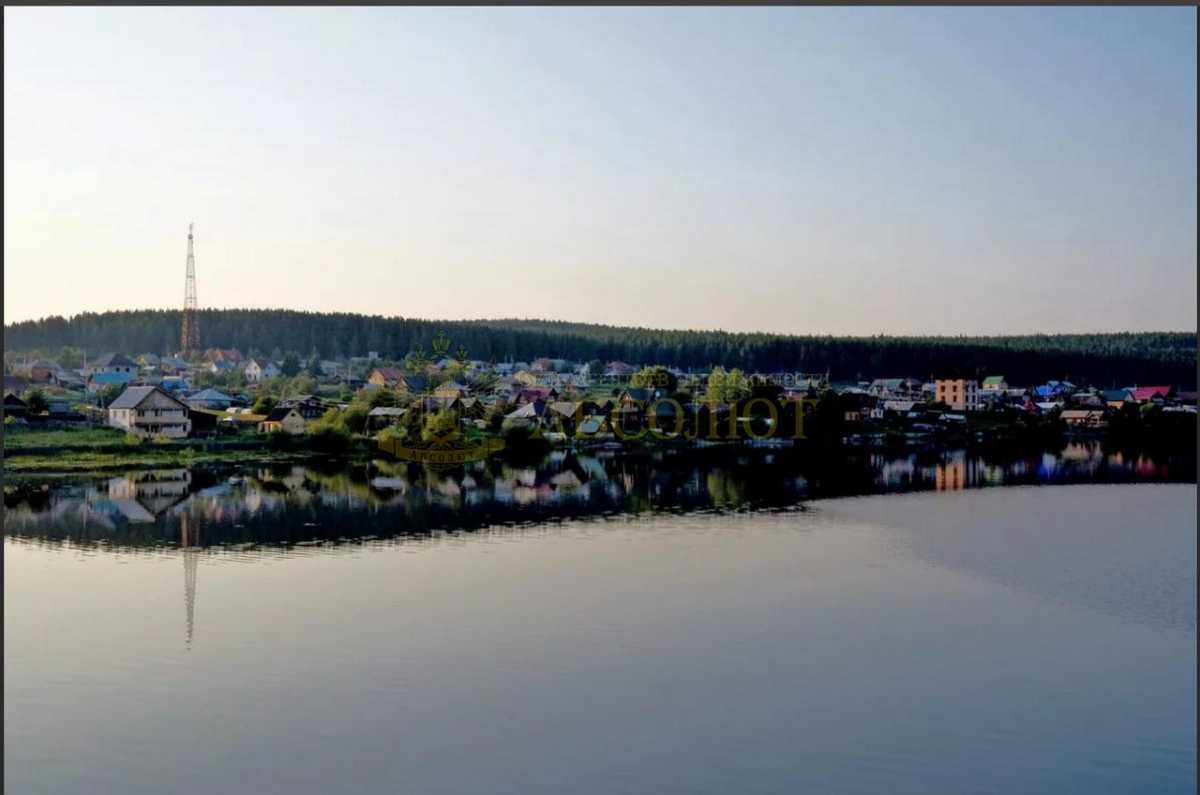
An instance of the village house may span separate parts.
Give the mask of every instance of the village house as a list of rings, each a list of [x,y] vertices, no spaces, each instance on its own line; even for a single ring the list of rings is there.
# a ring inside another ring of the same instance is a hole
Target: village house
[[[303,419],[310,420],[322,417],[329,408],[319,397],[312,395],[291,396],[280,401],[279,408],[294,407]]]
[[[1049,380],[1046,384],[1034,387],[1033,392],[1033,396],[1044,401],[1064,399],[1069,395],[1073,393],[1076,387],[1073,383],[1066,381]]]
[[[98,372],[90,375],[86,383],[86,389],[90,392],[99,392],[110,386],[117,386],[124,387],[136,380],[135,374],[123,372]]]
[[[54,377],[61,369],[57,364],[41,360],[38,360],[29,365],[29,377],[31,382],[38,383],[50,383]]]
[[[371,409],[368,413],[368,430],[378,430],[384,427],[397,424],[402,420],[409,410],[401,407],[392,407],[378,406]]]
[[[108,408],[109,425],[137,435],[176,438],[186,437],[191,432],[191,425],[186,404],[154,386],[133,386],[127,388]]]
[[[534,386],[520,389],[513,402],[519,407],[534,401],[548,402],[556,400],[559,394],[557,390],[549,386]]]
[[[138,371],[138,364],[119,353],[108,353],[89,363],[86,368],[86,374],[90,377],[96,374],[105,373],[119,373],[128,375],[132,378]]]
[[[404,375],[399,369],[392,367],[377,367],[371,372],[366,380],[367,383],[375,386],[392,389],[400,391],[408,391],[408,386]]]
[[[1010,388],[1003,376],[988,376],[983,381],[981,387],[982,391],[987,392],[1002,392]]]
[[[263,434],[281,430],[293,435],[299,435],[305,433],[307,422],[296,406],[279,406],[272,410],[259,425],[259,432]]]
[[[236,368],[236,364],[231,361],[222,359],[209,362],[203,366],[203,369],[215,375],[228,375],[234,372]]]
[[[1107,427],[1107,409],[1069,409],[1061,412],[1060,419],[1069,427],[1079,429],[1101,429]]]
[[[25,377],[16,375],[6,374],[3,377],[3,386],[5,391],[24,392],[30,388],[30,381]]]
[[[162,357],[159,362],[159,370],[168,375],[176,375],[190,371],[192,369],[190,364],[186,360],[176,357]]]
[[[185,402],[189,407],[194,409],[223,410],[229,407],[233,402],[233,398],[213,388],[207,388],[185,398]]]
[[[49,384],[65,389],[83,389],[87,386],[84,377],[79,371],[60,369],[51,375]]]
[[[982,407],[982,403],[977,382],[972,379],[935,379],[935,398],[937,402],[943,403],[953,410],[958,411],[977,411]]]
[[[610,361],[605,365],[603,375],[606,377],[620,377],[630,375],[636,371],[636,368],[622,361]]]
[[[1161,405],[1168,400],[1173,398],[1175,391],[1173,387],[1163,386],[1151,386],[1149,387],[1138,387],[1130,390],[1133,400],[1140,404],[1152,403],[1157,405]]]
[[[241,351],[236,349],[213,349],[206,352],[204,359],[205,362],[210,363],[226,361],[232,364],[236,364],[245,361],[245,357]]]
[[[4,416],[13,416],[23,418],[27,412],[27,403],[16,394],[8,393],[4,395],[3,412]]]
[[[623,429],[642,426],[648,418],[650,407],[661,397],[665,397],[663,390],[647,388],[625,388],[616,399],[614,412]]]
[[[884,399],[911,400],[920,399],[921,384],[916,380],[909,378],[883,378],[872,381],[867,388],[867,394],[873,397]]]
[[[273,362],[266,360],[252,359],[246,364],[244,372],[248,383],[258,383],[266,379],[278,377],[281,373],[280,368]]]

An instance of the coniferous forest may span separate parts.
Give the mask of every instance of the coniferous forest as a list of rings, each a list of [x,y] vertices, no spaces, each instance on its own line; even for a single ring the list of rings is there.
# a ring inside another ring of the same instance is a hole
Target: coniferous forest
[[[1195,387],[1197,368],[1197,333],[1171,332],[951,337],[830,337],[619,327],[555,321],[514,319],[457,321],[257,309],[201,310],[201,340],[204,347],[236,348],[265,355],[280,351],[337,359],[377,352],[380,358],[398,361],[420,344],[427,348],[438,331],[445,331],[455,350],[464,345],[470,358],[523,361],[545,356],[576,361],[619,360],[634,364],[662,364],[700,371],[717,365],[752,372],[829,372],[833,380],[843,382],[885,377],[980,377],[1001,374],[1012,384],[1033,384],[1053,378],[1104,387],[1138,384],[1168,384],[1188,389]],[[115,350],[129,355],[174,353],[179,346],[182,313],[178,310],[136,310],[49,317],[5,326],[5,351],[55,355],[63,348],[86,349],[91,355]]]

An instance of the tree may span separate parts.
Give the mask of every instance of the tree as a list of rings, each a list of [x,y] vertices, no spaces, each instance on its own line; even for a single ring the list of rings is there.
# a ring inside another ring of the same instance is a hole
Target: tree
[[[69,347],[63,347],[57,359],[57,364],[64,369],[72,369],[83,366],[82,352],[76,349]]]
[[[291,381],[291,391],[295,394],[312,394],[316,389],[316,382],[312,376],[306,371],[302,371]]]
[[[461,431],[461,425],[457,413],[448,409],[442,409],[435,412],[428,412],[425,419],[423,436],[427,441],[435,435],[441,435],[456,431]]]
[[[748,399],[751,395],[751,389],[747,379],[741,370],[736,368],[726,373],[723,367],[717,366],[709,376],[706,392],[706,402],[713,403],[729,403]]]
[[[496,432],[500,431],[507,415],[516,408],[511,404],[504,401],[497,401],[489,410],[485,419],[487,431]]]
[[[726,374],[723,366],[718,366],[713,369],[708,378],[705,394],[705,401],[710,404],[718,404],[727,402],[725,396]]]
[[[270,413],[278,404],[278,399],[272,395],[264,393],[258,396],[252,407],[252,412],[257,415],[265,415]]]
[[[284,357],[280,369],[283,376],[290,378],[298,375],[301,369],[301,364],[298,356],[295,352],[289,351]]]
[[[631,386],[662,390],[664,394],[674,394],[678,389],[678,378],[665,366],[658,365],[648,367],[634,374],[631,379]]]
[[[27,392],[24,399],[27,406],[27,412],[30,414],[41,414],[47,412],[49,407],[43,391],[38,387]]]
[[[318,356],[314,353],[309,359],[307,365],[306,370],[311,377],[317,380],[322,374],[320,360]]]
[[[102,389],[100,394],[101,406],[108,406],[124,392],[125,387],[117,384],[110,384]]]

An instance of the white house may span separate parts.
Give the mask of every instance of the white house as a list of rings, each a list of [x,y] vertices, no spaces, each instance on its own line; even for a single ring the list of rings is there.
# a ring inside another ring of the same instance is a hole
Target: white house
[[[154,386],[135,386],[127,388],[108,408],[109,425],[139,435],[178,438],[186,437],[192,428],[187,405]]]
[[[252,359],[245,367],[246,380],[251,383],[256,383],[262,380],[279,376],[281,372],[274,362],[268,361],[263,363],[256,359]]]
[[[118,373],[134,377],[138,371],[138,364],[119,353],[108,353],[89,363],[86,368],[88,376],[106,373]]]

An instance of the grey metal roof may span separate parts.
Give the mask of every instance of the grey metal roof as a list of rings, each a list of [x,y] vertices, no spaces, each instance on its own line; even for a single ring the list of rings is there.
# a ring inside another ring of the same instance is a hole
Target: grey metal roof
[[[109,353],[100,357],[92,363],[95,366],[107,367],[108,366],[128,366],[137,367],[136,363],[119,353]]]
[[[111,409],[128,409],[135,408],[154,392],[158,392],[169,399],[177,403],[186,409],[186,405],[155,386],[130,386],[107,407]]]

